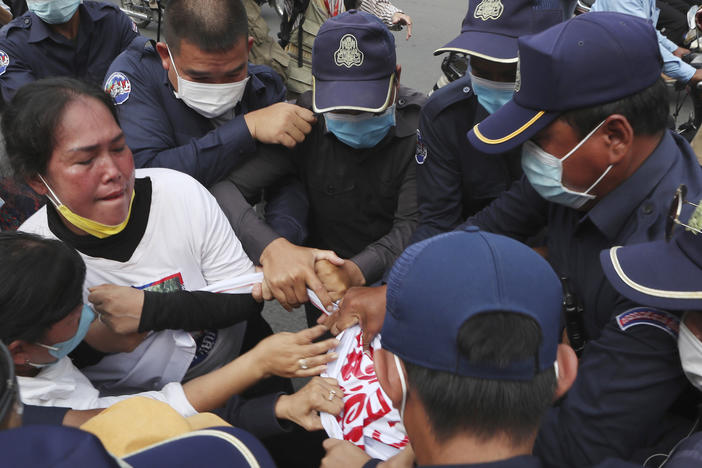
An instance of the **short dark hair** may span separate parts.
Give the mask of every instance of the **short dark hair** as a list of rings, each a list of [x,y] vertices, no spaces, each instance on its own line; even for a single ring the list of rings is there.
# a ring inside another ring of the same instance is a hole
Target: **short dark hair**
[[[2,115],[2,132],[4,136],[7,154],[16,178],[25,180],[37,174],[44,174],[56,143],[57,130],[64,113],[70,103],[83,98],[93,98],[105,105],[117,122],[117,114],[111,97],[98,86],[67,77],[54,77],[35,81],[20,88]]]
[[[207,52],[219,52],[231,50],[242,38],[246,39],[248,35],[248,25],[246,11],[241,0],[170,0],[166,8],[166,13],[164,19],[164,37],[169,47],[175,54],[179,53],[182,39],[186,39],[200,49]]]
[[[42,338],[50,326],[61,320],[82,303],[82,295],[86,269],[83,260],[75,250],[61,241],[43,238],[36,235],[22,232],[0,232],[0,324],[0,340],[6,344],[16,340],[35,342]]]
[[[506,435],[514,445],[522,444],[533,436],[539,425],[541,417],[552,403],[556,387],[555,369],[550,368],[537,374],[531,381],[494,380],[460,376],[455,374],[429,369],[404,361],[410,387],[416,392],[426,411],[436,439],[441,442],[461,432],[467,432],[480,440],[487,440],[497,435]],[[537,356],[542,334],[537,323],[529,317],[511,312],[490,312],[471,317],[460,328],[457,341],[458,348],[467,360],[474,363],[489,363],[500,366]]]
[[[609,103],[564,112],[559,118],[572,126],[579,134],[582,139],[601,122],[611,115],[620,114],[626,117],[633,129],[635,135],[654,135],[663,131],[667,128],[669,114],[668,91],[663,79],[659,77],[653,85],[637,93]]]

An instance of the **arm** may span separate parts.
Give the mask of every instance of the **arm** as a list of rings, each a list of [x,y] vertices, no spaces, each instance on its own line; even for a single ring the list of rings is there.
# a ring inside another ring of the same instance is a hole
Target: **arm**
[[[418,146],[423,147],[427,153],[422,164],[417,167],[417,194],[419,213],[419,223],[411,238],[410,243],[415,243],[443,232],[451,231],[463,221],[462,214],[461,169],[457,159],[459,152],[447,144],[448,140],[436,134],[434,128],[441,128],[441,119],[432,122],[423,112],[420,120],[418,137],[420,141]]]
[[[397,205],[391,230],[385,235],[354,256],[350,260],[357,265],[363,275],[365,284],[371,284],[380,279],[385,271],[390,268],[395,260],[402,252],[408,243],[418,219],[416,175],[416,166],[412,160],[407,166],[404,178],[399,191]],[[363,284],[353,284],[350,286],[359,286]]]
[[[461,229],[471,225],[479,226],[482,230],[507,236],[522,241],[538,233],[547,223],[548,202],[537,193],[529,183],[524,175],[520,180],[513,183],[509,190],[503,193],[489,205],[456,228]]]
[[[677,339],[661,329],[651,325],[639,324],[622,331],[614,318],[605,328],[599,339],[588,343],[580,363],[577,379],[560,406],[552,408],[543,420],[533,452],[549,466],[589,466],[608,457],[630,458],[634,449],[643,446],[661,430],[661,422],[664,415],[686,386],[686,380],[681,371],[677,349]],[[677,322],[676,317],[670,316],[671,322]]]
[[[376,16],[388,26],[393,26],[392,18],[397,13],[401,13],[402,11],[387,0],[362,0],[358,9]]]
[[[13,44],[6,36],[0,43],[0,49],[7,53],[9,60],[9,64],[5,72],[0,75],[0,92],[5,103],[9,103],[19,88],[28,83],[35,81],[36,77],[29,63],[23,60],[23,56]]]

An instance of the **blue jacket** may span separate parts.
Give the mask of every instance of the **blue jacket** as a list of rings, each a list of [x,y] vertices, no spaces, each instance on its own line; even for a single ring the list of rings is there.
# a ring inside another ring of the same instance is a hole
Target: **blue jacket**
[[[100,84],[110,64],[138,35],[137,29],[134,23],[114,5],[86,0],[79,8],[80,22],[76,43],[55,32],[32,12],[28,12],[12,21],[0,29],[0,93],[4,102],[9,102],[20,87],[38,79],[55,76],[69,76]]]
[[[490,155],[479,152],[468,144],[466,133],[490,114],[480,105],[472,91],[470,78],[466,76],[436,91],[422,109],[417,136],[416,160],[417,164],[417,190],[420,220],[410,242],[414,243],[440,233],[452,230],[467,218],[486,206],[522,175],[519,148],[502,155]]]
[[[217,127],[208,119],[197,113],[175,96],[166,71],[162,67],[160,58],[151,41],[141,40],[135,42],[111,64],[106,76],[105,88],[110,91],[117,104],[120,123],[126,135],[126,141],[133,153],[136,167],[167,167],[189,174],[207,187],[223,179],[235,168],[255,153],[256,146],[243,117],[245,113],[265,107],[285,99],[285,88],[279,76],[268,67],[249,64],[249,79],[242,100],[236,109],[238,114],[232,120]]]

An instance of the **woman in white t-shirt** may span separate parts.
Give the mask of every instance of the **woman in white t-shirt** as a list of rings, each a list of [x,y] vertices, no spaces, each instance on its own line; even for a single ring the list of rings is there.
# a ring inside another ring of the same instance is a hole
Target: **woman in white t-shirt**
[[[332,356],[322,354],[336,345],[335,339],[312,344],[312,340],[322,333],[321,329],[269,338],[279,345],[269,348],[271,341],[257,339],[271,332],[259,314],[260,306],[247,294],[217,294],[200,291],[254,272],[254,268],[212,196],[201,185],[187,175],[165,169],[143,169],[135,171],[132,156],[119,126],[108,94],[70,78],[53,78],[34,82],[21,89],[3,114],[2,126],[9,158],[16,175],[26,180],[37,193],[47,196],[50,202],[22,225],[21,230],[60,240],[77,250],[86,266],[82,305],[89,294],[85,291],[108,283],[119,289],[121,306],[130,310],[134,322],[118,334],[104,324],[112,319],[108,315],[81,327],[86,339],[70,356],[101,395],[120,395],[167,388],[170,383],[197,382],[198,395],[236,393],[245,386],[234,374],[248,375],[270,360],[285,360],[287,364],[259,377],[275,374],[285,378],[319,374]],[[293,396],[281,396],[280,386],[268,385],[266,391],[250,395],[245,403],[228,401],[223,417],[261,437],[284,431],[277,419],[291,419],[308,430],[322,427],[315,410],[336,387],[320,389],[318,379]],[[48,371],[51,386],[58,381],[51,372],[61,373],[61,361]],[[258,353],[266,342],[264,360],[253,359],[247,350]],[[230,372],[223,385],[215,376]],[[241,351],[242,357],[222,367]],[[293,408],[286,404],[291,398],[298,403]],[[192,404],[195,410],[213,407]],[[65,372],[76,370],[68,364]],[[205,391],[208,382],[213,389]]]

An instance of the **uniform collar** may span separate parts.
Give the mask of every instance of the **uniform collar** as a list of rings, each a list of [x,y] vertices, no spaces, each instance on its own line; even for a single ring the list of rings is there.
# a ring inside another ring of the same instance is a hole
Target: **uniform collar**
[[[582,219],[589,218],[596,227],[611,240],[616,239],[617,235],[628,221],[630,213],[634,213],[637,209],[654,190],[675,163],[676,158],[672,156],[679,152],[675,141],[668,131],[665,131],[663,137],[654,151],[632,175],[597,203]]]
[[[50,37],[62,39],[67,42],[67,39],[59,34],[51,30],[48,24],[43,21],[37,16],[32,11],[27,12],[31,23],[28,41],[30,43],[39,42]],[[106,16],[109,12],[109,8],[88,8],[85,4],[81,3],[78,8],[80,12],[80,18],[79,33],[88,33],[92,31],[94,23]]]

